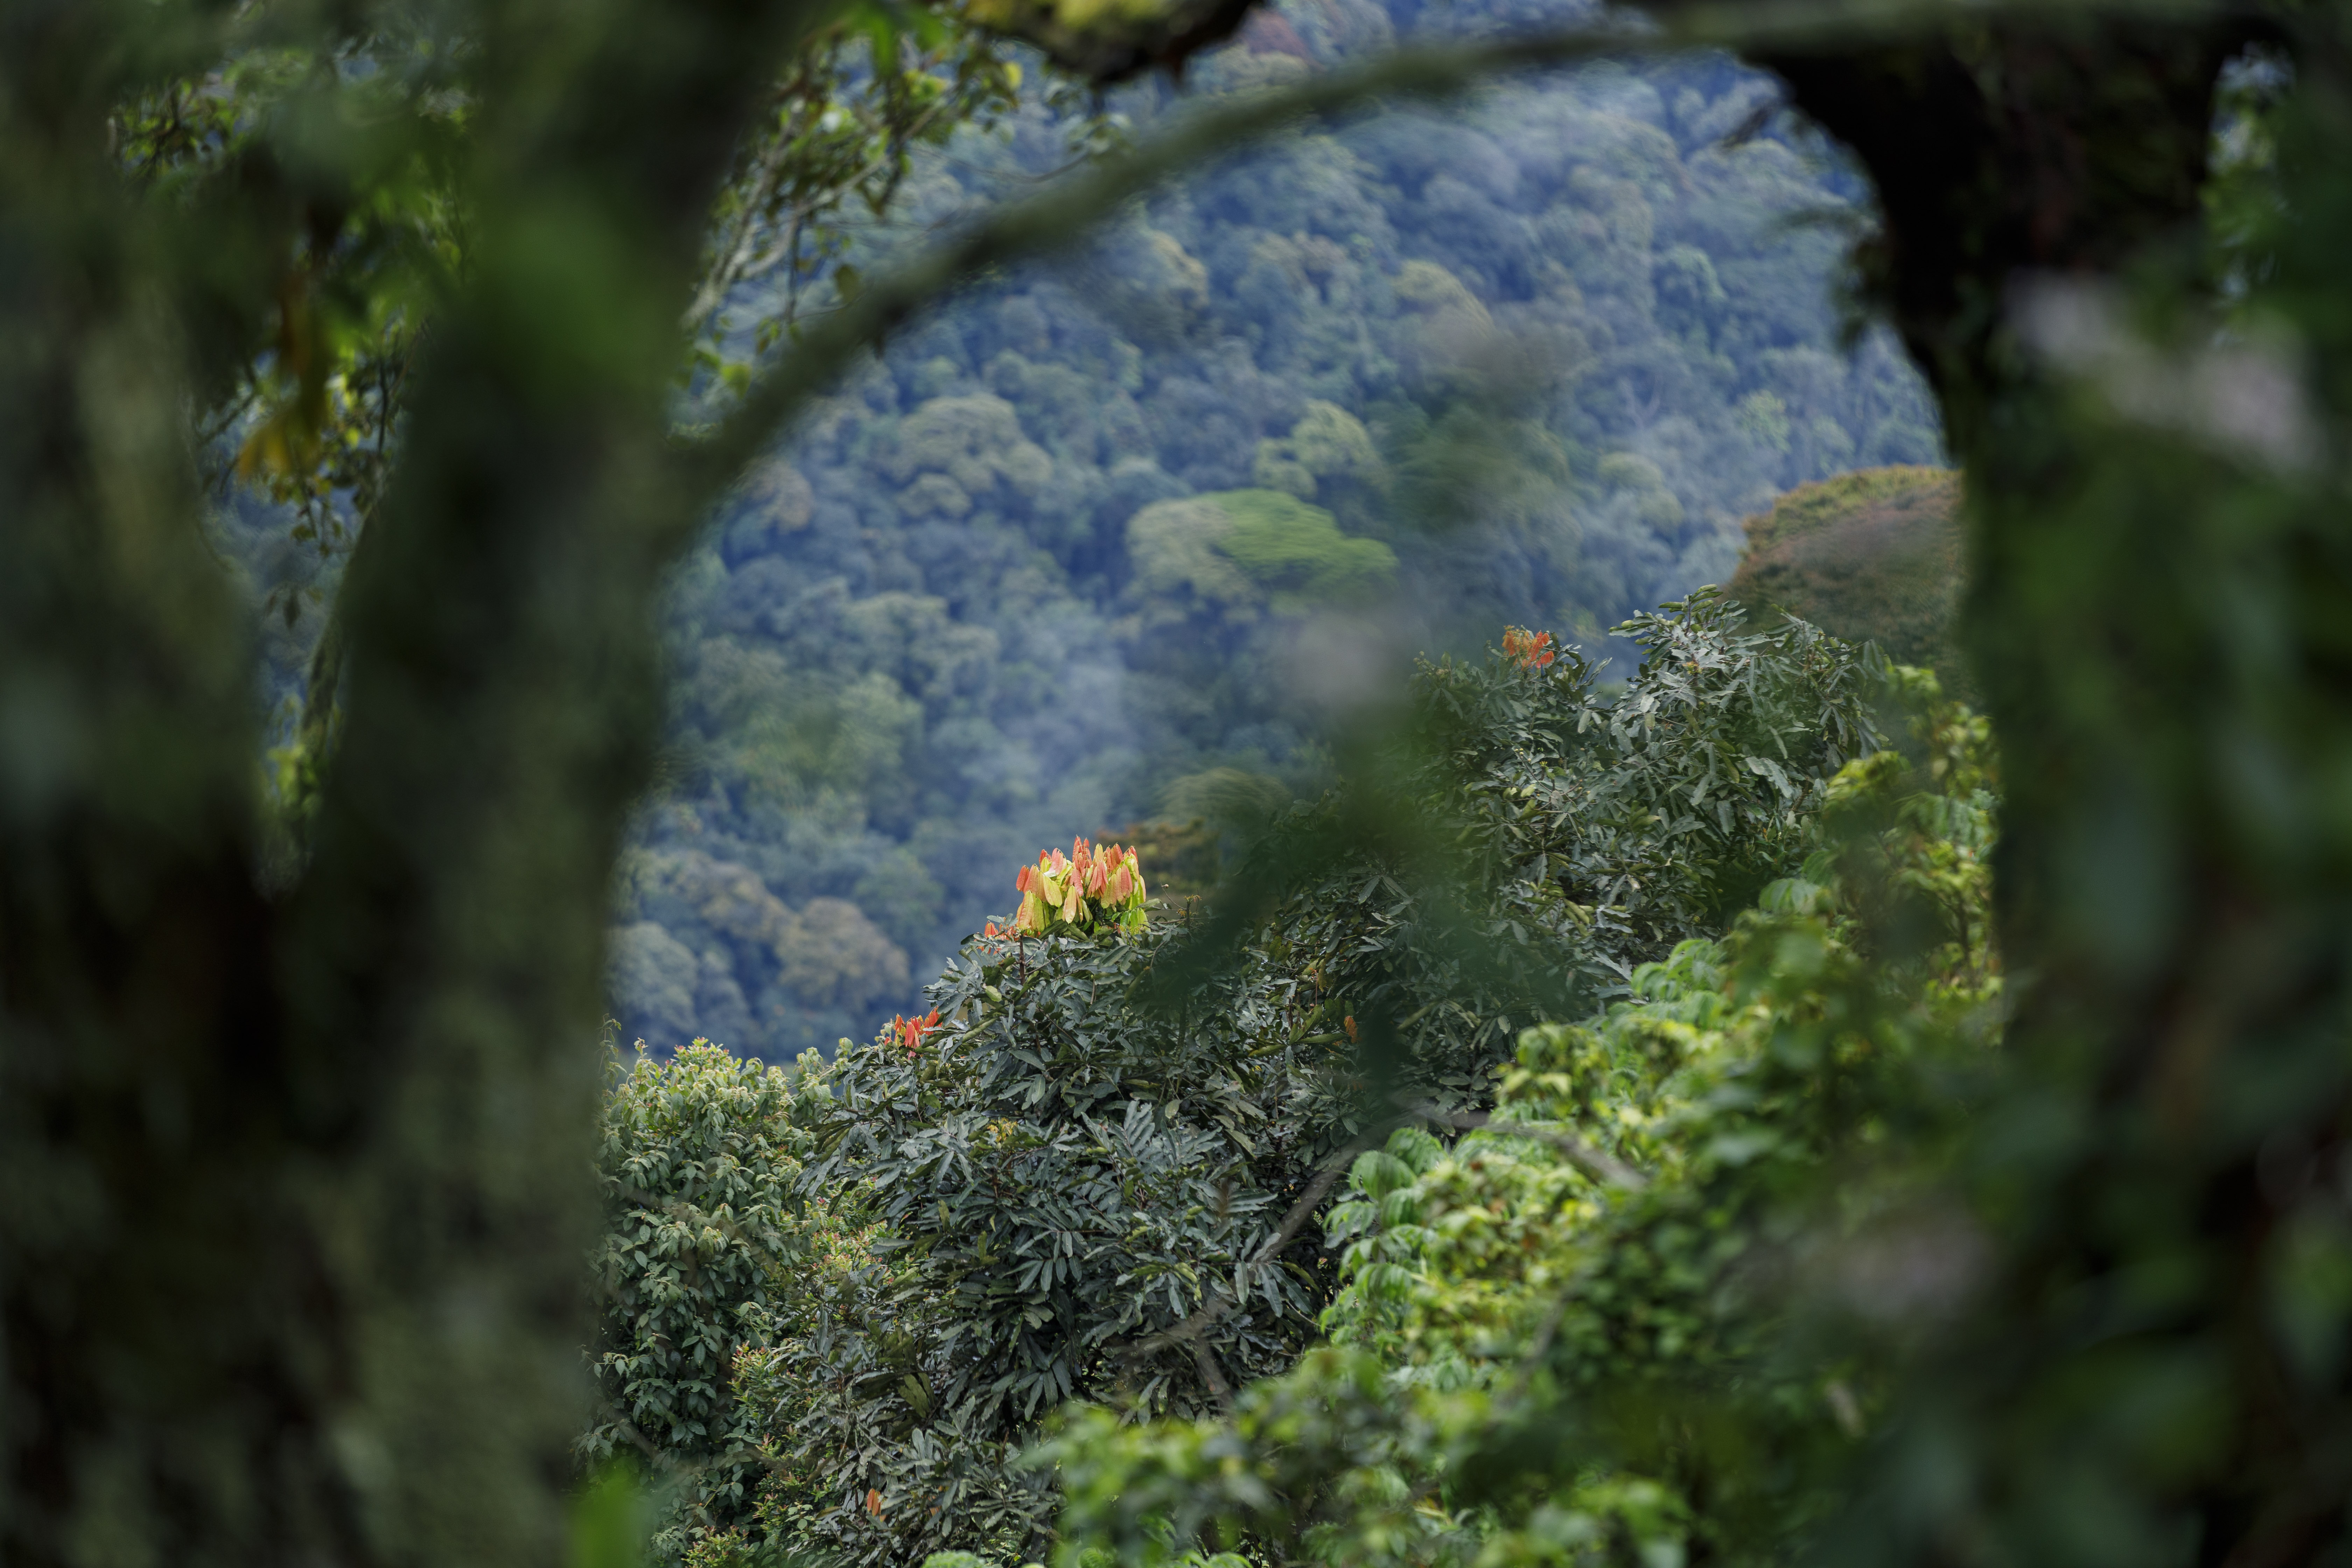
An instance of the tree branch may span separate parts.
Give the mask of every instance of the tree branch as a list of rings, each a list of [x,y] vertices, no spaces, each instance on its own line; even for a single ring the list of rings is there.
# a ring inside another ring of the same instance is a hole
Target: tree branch
[[[1233,1392],[1219,1363],[1205,1341],[1196,1337],[1192,1342],[1192,1348],[1197,1368],[1223,1415],[1230,1421],[1234,1410]]]
[[[1327,1159],[1272,1235],[1253,1254],[1243,1267],[1252,1270],[1264,1267],[1286,1249],[1353,1159],[1376,1145],[1405,1118],[1399,1116],[1374,1124]],[[1239,1299],[1221,1294],[1181,1321],[1127,1346],[1105,1346],[1107,1352],[1125,1361],[1137,1361],[1181,1342],[1192,1341],[1237,1306]]]

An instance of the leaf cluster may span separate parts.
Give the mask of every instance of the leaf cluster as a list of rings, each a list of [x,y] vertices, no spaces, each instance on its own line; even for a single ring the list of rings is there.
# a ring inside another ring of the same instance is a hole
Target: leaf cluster
[[[1367,1069],[1396,1078],[1382,1092],[1460,1107],[1484,1096],[1489,1073],[1507,1058],[1517,1024],[1581,1017],[1682,941],[1718,930],[1769,880],[1793,873],[1813,843],[1811,825],[1841,766],[1884,745],[1874,712],[1885,668],[1875,656],[1793,620],[1758,633],[1717,590],[1707,589],[1617,628],[1646,655],[1622,689],[1604,698],[1597,668],[1571,648],[1545,662],[1509,654],[1423,664],[1413,681],[1404,740],[1375,753],[1345,787],[1274,824],[1239,872],[1191,963],[1274,921],[1274,942],[1305,949],[1331,994],[1347,996],[1370,1028]]]
[[[602,1321],[588,1357],[602,1407],[577,1446],[590,1466],[641,1453],[667,1473],[677,1504],[658,1544],[675,1553],[689,1536],[729,1525],[746,1512],[761,1466],[755,1432],[735,1386],[740,1358],[766,1348],[804,1318],[809,1266],[840,1240],[794,1190],[814,1140],[795,1121],[796,1098],[786,1074],[698,1041],[667,1061],[642,1059],[625,1071],[615,1058],[603,1122],[597,1170],[606,1208],[604,1234],[592,1262]]]

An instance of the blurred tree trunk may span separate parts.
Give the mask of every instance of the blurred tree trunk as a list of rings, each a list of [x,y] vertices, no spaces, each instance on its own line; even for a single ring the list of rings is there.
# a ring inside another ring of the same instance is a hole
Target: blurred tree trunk
[[[2352,735],[2352,686],[2341,679],[2344,626],[2352,623],[2352,525],[2339,501],[2290,494],[2184,432],[2137,428],[2041,363],[2017,332],[2016,289],[2035,278],[2160,280],[2191,317],[2208,258],[2200,210],[2219,69],[2252,36],[2243,23],[2130,24],[2084,17],[1957,29],[1952,42],[1770,59],[1801,109],[1857,153],[1877,186],[1885,226],[1863,255],[1865,283],[1936,387],[1968,485],[1973,543],[1968,636],[2003,756],[1998,916],[2016,1005],[2007,1038],[2018,1076],[1979,1123],[1987,1164],[1971,1170],[1997,1248],[1975,1310],[1918,1371],[1877,1488],[1861,1500],[1865,1554],[1883,1561],[2026,1560],[2063,1535],[2068,1511],[2120,1559],[2247,1563],[2306,1561],[2341,1530],[2352,1464],[2342,1365],[2298,1364],[2283,1319],[2280,1242],[2344,1127],[2352,846],[2337,797]],[[2126,1362],[2204,1400],[2180,1438],[2151,1410],[2128,1432]],[[2340,106],[2341,81],[2306,58],[2304,89]],[[1915,1480],[1939,1465],[1934,1500]],[[2131,1536],[2150,1517],[2169,1535]]]
[[[551,1563],[578,1419],[604,885],[631,800],[646,776],[657,711],[652,595],[707,495],[666,481],[676,326],[711,197],[742,124],[808,7],[724,0],[656,5],[525,1],[481,10],[475,275],[434,338],[400,474],[348,596],[349,710],[308,873],[282,900],[256,890],[257,718],[239,610],[201,538],[183,400],[209,375],[207,314],[254,309],[269,265],[234,243],[336,195],[318,170],[255,167],[235,225],[136,198],[111,163],[107,112],[147,84],[215,58],[220,10],[127,3],[0,10],[0,1559],[16,1565]]]
[[[2081,1005],[2114,1017],[2113,979],[2084,972],[2064,947],[2060,841],[2086,801],[2069,796],[2108,785],[2084,774],[2087,755],[2112,742],[2104,721],[2086,728],[2050,709],[2067,684],[2052,677],[2078,659],[2111,658],[2083,627],[2109,616],[2144,626],[2151,608],[2108,591],[2129,577],[2129,561],[2105,581],[2083,576],[2079,542],[2054,536],[2043,522],[2086,478],[2094,455],[2063,437],[2052,400],[2062,395],[2013,330],[2018,290],[2043,279],[2109,279],[2147,267],[2189,279],[2202,258],[2202,203],[2219,70],[2252,35],[2244,25],[2127,25],[2090,19],[1956,30],[1954,37],[1861,51],[1762,58],[1789,83],[1793,103],[1853,152],[1873,177],[1884,225],[1856,257],[1865,297],[1891,322],[1939,397],[1949,447],[1967,472],[1973,520],[1971,646],[2012,773],[2007,778],[1999,901],[2008,963],[2023,977],[2026,1033],[2051,1009]],[[2062,578],[2082,595],[2063,614],[2048,596]],[[2158,538],[2105,541],[2136,555],[2162,548]],[[2079,983],[2090,991],[2076,1002],[2059,999]]]

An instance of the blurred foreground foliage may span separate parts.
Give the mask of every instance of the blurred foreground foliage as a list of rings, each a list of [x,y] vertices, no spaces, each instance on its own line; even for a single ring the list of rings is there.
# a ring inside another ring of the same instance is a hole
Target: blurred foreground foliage
[[[1960,644],[1959,611],[1967,579],[1958,476],[1951,471],[1915,466],[1861,470],[1795,488],[1747,523],[1748,544],[1727,591],[1748,605],[1782,609],[1843,637],[1874,642],[1896,661],[1933,668],[1954,695],[1973,697],[1975,689]]]

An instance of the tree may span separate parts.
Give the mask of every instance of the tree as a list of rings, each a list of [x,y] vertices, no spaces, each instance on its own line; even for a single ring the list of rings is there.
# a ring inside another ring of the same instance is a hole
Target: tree
[[[11,1218],[0,1223],[7,1458],[0,1552],[17,1563],[546,1562],[558,1541],[589,1240],[600,918],[625,812],[647,776],[657,704],[648,613],[660,570],[733,466],[673,444],[668,405],[679,331],[713,200],[774,73],[822,16],[796,7],[511,6],[402,16],[195,5],[9,13],[0,70],[0,183],[15,237],[0,304],[8,434],[0,469],[10,814],[0,832],[0,967]],[[471,136],[454,162],[473,222],[467,276],[439,310],[417,366],[398,461],[345,589],[348,699],[340,763],[323,783],[308,870],[282,894],[258,886],[257,726],[235,609],[202,544],[182,410],[247,364],[290,255],[425,140],[415,121],[366,115],[367,72],[321,69],[237,162],[237,178],[166,203],[124,182],[108,114],[245,51],[292,41],[325,61],[406,26],[440,90],[463,92]]]
[[[813,1144],[787,1074],[698,1042],[667,1062],[642,1058],[625,1073],[615,1059],[604,1112],[598,1169],[605,1198],[603,1240],[593,1260],[602,1319],[589,1352],[602,1405],[578,1446],[592,1465],[634,1450],[651,1461],[674,1497],[654,1546],[674,1559],[694,1539],[742,1519],[763,1468],[734,1384],[740,1363],[794,1331],[808,1309],[807,1271],[842,1244],[825,1207],[802,1205],[793,1190]]]

